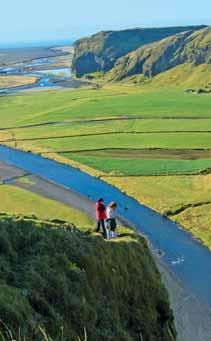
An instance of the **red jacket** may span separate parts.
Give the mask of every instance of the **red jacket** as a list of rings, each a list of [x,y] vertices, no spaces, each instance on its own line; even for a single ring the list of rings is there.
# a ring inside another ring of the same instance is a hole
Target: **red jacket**
[[[106,208],[104,204],[102,203],[97,202],[95,206],[96,212],[96,219],[98,220],[102,220],[106,219]]]

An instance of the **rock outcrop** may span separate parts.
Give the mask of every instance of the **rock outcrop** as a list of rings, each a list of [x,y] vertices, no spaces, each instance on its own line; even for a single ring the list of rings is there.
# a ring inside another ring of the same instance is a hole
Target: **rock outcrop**
[[[153,77],[165,71],[185,63],[191,63],[196,66],[204,63],[209,64],[211,61],[211,27],[210,27],[197,31],[198,32],[189,31],[166,38],[158,42],[146,45],[134,51],[119,59],[115,64],[114,68],[108,73],[108,78],[112,80],[121,80],[134,75],[141,74],[145,77]]]
[[[114,67],[115,64],[118,59],[143,46],[155,42],[159,41],[165,38],[182,32],[193,31],[204,28],[206,26],[189,26],[185,27],[154,28],[140,29],[141,28],[119,31],[110,31],[100,32],[90,37],[79,40],[75,42],[75,51],[72,68],[77,77],[81,77],[86,74],[97,72],[107,72]]]

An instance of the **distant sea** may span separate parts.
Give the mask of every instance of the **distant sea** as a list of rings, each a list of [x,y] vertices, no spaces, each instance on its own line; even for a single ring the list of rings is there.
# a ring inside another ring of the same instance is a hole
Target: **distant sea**
[[[40,41],[20,42],[16,42],[12,43],[11,42],[7,43],[1,43],[0,41],[0,49],[16,48],[39,47],[48,47],[55,46],[72,45],[74,41],[75,40],[68,40],[64,39],[62,40],[58,40]]]

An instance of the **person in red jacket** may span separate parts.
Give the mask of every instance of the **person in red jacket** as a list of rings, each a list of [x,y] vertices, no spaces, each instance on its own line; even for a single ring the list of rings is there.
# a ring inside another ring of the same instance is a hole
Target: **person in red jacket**
[[[105,219],[107,218],[106,215],[106,206],[104,204],[104,200],[105,199],[101,198],[96,202],[95,209],[96,213],[96,217],[97,223],[96,232],[99,232],[102,226],[103,234],[106,238],[106,236]]]

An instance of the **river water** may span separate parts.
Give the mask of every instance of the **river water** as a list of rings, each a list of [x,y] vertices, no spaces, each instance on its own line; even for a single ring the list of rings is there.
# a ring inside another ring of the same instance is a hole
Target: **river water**
[[[99,197],[103,196],[106,202],[113,200],[118,202],[118,212],[120,216],[130,222],[135,228],[146,236],[155,250],[161,251],[163,261],[189,291],[197,297],[204,303],[211,307],[211,252],[197,241],[190,234],[179,228],[178,225],[139,203],[108,184],[76,169],[36,155],[12,149],[4,146],[0,146],[0,160],[20,168],[63,186],[83,195],[94,201]]]
[[[41,58],[39,59],[35,59],[28,63],[22,63],[18,65],[14,65],[13,67],[0,67],[0,75],[29,76],[33,76],[37,77],[37,81],[33,84],[26,85],[9,88],[1,88],[0,93],[5,94],[15,93],[19,91],[26,90],[30,90],[35,89],[33,90],[52,89],[58,89],[66,87],[73,88],[80,86],[81,81],[75,81],[71,80],[71,69],[67,67],[66,68],[62,67],[54,67],[51,65],[55,62],[53,58]]]

